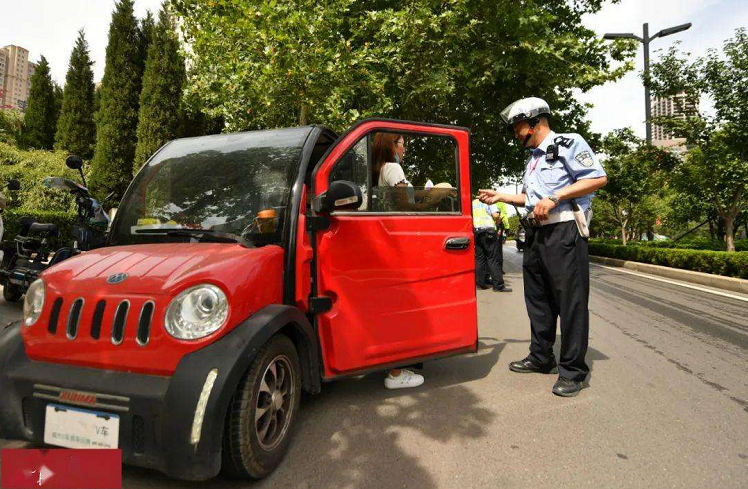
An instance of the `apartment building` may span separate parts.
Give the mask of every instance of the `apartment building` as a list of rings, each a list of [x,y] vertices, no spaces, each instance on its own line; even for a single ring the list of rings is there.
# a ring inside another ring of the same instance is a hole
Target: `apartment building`
[[[689,114],[693,114],[699,112],[699,106],[698,101],[694,102],[688,98],[686,92],[681,92],[673,96],[653,98],[651,103],[652,117],[673,116],[684,120]],[[652,145],[659,147],[669,148],[678,153],[685,151],[685,139],[681,138],[676,138],[668,132],[666,128],[653,124],[652,127]]]
[[[36,67],[35,63],[29,62],[29,51],[22,47],[13,45],[9,45],[4,47],[0,48],[0,108],[13,109],[17,109],[24,113],[27,104],[30,88],[30,80]]]

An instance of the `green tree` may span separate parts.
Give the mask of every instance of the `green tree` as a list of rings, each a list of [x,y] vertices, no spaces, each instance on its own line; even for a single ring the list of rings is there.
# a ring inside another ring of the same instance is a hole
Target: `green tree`
[[[21,133],[21,145],[27,148],[42,149],[53,149],[57,118],[57,110],[55,98],[55,88],[51,78],[49,64],[45,57],[41,55],[41,59],[31,78],[31,84],[27,106],[24,117],[24,127]]]
[[[727,251],[734,251],[735,224],[748,200],[748,75],[748,32],[742,28],[735,31],[735,36],[725,41],[722,54],[710,49],[707,55],[690,63],[687,53],[681,53],[676,45],[652,66],[651,78],[645,80],[655,95],[668,96],[685,91],[681,109],[686,118],[662,117],[653,120],[668,129],[674,136],[686,138],[691,150],[674,171],[673,182],[681,192],[699,196],[711,205],[724,225]],[[693,108],[702,96],[707,96],[714,102],[714,115],[701,114]]]
[[[212,115],[224,115],[229,131],[322,122],[340,131],[362,117],[377,116],[470,126],[473,130],[471,145],[474,178],[482,187],[521,170],[522,150],[515,144],[500,119],[499,112],[512,100],[532,95],[544,97],[554,109],[554,129],[586,133],[585,108],[574,100],[573,89],[586,90],[619,77],[631,67],[634,45],[623,40],[608,45],[581,21],[584,15],[600,10],[601,0],[559,1],[555,0],[483,2],[468,0],[437,2],[430,0],[331,0],[323,3],[312,0],[240,2],[189,0],[175,0],[176,12],[181,16],[183,33],[190,46],[189,91],[200,97]],[[612,60],[625,61],[617,69],[611,66]]]
[[[139,52],[138,63],[141,76],[145,71],[146,64],[150,46],[153,41],[153,39],[155,28],[155,21],[153,15],[150,10],[147,10],[144,18],[139,21],[138,30],[138,46]]]
[[[133,12],[133,0],[119,0],[115,5],[109,32],[109,41],[106,51],[106,65],[100,89],[100,108],[96,115],[97,129],[96,147],[92,164],[91,186],[98,192],[103,193],[114,191],[117,198],[122,196],[131,178],[137,138],[136,134],[141,80],[139,68],[139,34],[138,25]]]
[[[59,117],[61,113],[63,102],[64,96],[64,92],[62,87],[55,82],[54,81],[53,85],[55,105],[55,129],[59,122]]]
[[[615,130],[604,138],[602,147],[605,159],[604,163],[609,181],[608,185],[597,192],[600,199],[610,205],[610,209],[598,209],[608,213],[619,228],[623,244],[626,245],[628,240],[650,230],[657,218],[657,208],[656,195],[663,186],[663,174],[660,170],[674,167],[675,157],[663,150],[645,144],[633,134],[632,129]]]
[[[137,135],[138,141],[135,159],[134,171],[137,172],[150,156],[168,141],[179,136],[181,132],[181,94],[185,79],[184,60],[180,53],[180,45],[170,16],[166,6],[159,13],[159,21],[154,31],[153,40],[150,46],[143,81],[143,88],[140,98],[140,108]]]
[[[94,119],[94,87],[92,65],[84,32],[81,28],[70,58],[69,68],[67,73],[61,112],[58,121],[55,147],[80,156],[86,159],[91,158],[95,146],[96,130]]]

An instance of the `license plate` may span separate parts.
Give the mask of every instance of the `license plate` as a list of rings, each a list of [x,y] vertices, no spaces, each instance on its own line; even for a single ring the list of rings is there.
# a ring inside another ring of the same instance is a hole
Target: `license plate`
[[[119,428],[119,416],[114,414],[88,410],[52,404],[48,404],[46,408],[46,415],[44,433],[44,442],[47,444],[71,448],[118,448]]]

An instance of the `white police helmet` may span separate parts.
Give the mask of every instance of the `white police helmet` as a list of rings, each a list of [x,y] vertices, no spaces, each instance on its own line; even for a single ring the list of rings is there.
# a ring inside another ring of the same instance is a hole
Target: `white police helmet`
[[[523,120],[530,120],[542,115],[550,116],[551,112],[548,104],[542,99],[535,97],[528,97],[516,101],[507,106],[500,114],[501,118],[506,124],[511,125]]]

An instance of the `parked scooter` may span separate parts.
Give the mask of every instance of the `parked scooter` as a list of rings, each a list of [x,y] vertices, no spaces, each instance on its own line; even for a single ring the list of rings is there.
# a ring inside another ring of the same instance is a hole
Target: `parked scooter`
[[[15,240],[15,246],[10,257],[5,255],[0,270],[0,285],[3,285],[3,296],[7,302],[16,302],[21,298],[33,281],[37,279],[41,272],[54,265],[83,251],[87,251],[104,245],[109,219],[99,202],[91,197],[86,186],[82,170],[82,161],[78,156],[72,155],[66,159],[66,164],[69,168],[79,170],[84,185],[62,177],[47,177],[44,181],[45,186],[70,192],[75,196],[78,213],[77,221],[72,232],[73,246],[60,248],[50,257],[51,252],[48,246],[49,239],[57,236],[59,231],[55,224],[35,222],[32,218],[21,218],[21,229]]]

